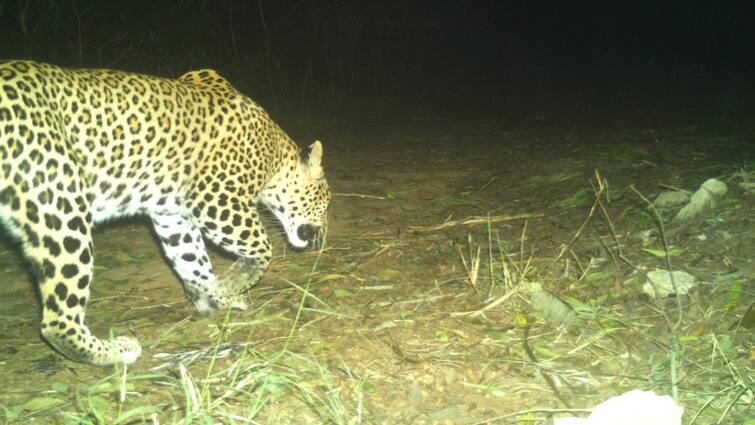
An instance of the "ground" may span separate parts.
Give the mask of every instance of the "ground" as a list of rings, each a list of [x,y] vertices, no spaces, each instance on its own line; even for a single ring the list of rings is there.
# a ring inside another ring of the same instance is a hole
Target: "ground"
[[[145,347],[141,358],[125,372],[76,364],[54,353],[38,336],[39,306],[26,268],[12,242],[0,239],[0,409],[0,419],[10,423],[324,423],[427,424],[538,423],[552,413],[589,407],[635,387],[672,395],[685,407],[684,424],[742,423],[752,416],[753,336],[754,217],[755,197],[743,183],[755,167],[754,130],[741,119],[703,116],[647,116],[629,113],[615,116],[439,116],[428,114],[348,125],[280,123],[299,140],[323,139],[325,166],[334,195],[326,247],[321,252],[288,252],[279,233],[273,241],[276,257],[268,273],[250,294],[253,307],[249,311],[198,317],[184,297],[145,221],[136,219],[105,226],[96,231],[94,296],[86,319],[96,332],[137,336]],[[711,176],[724,180],[730,189],[725,199],[694,223],[677,226],[667,223],[674,213],[661,211],[664,231],[640,195],[651,199],[668,185],[694,191]],[[645,271],[667,268],[662,239],[667,238],[672,268],[693,274],[701,282],[689,295],[655,302],[641,292]],[[571,305],[577,318],[565,327],[560,316],[533,303],[533,283],[549,290],[544,297],[557,305]],[[216,251],[212,261],[223,271],[232,261]],[[453,225],[475,215],[483,219]]]

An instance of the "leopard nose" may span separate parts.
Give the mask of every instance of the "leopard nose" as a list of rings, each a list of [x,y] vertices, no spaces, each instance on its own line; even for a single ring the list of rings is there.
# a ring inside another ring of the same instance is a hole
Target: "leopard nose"
[[[307,224],[303,224],[298,227],[297,232],[298,237],[303,240],[308,241],[313,240],[317,232],[317,227]]]

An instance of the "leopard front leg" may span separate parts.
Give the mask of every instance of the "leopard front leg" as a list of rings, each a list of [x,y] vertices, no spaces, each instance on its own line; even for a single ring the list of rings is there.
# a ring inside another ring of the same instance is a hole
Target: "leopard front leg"
[[[261,222],[259,215],[255,207],[245,203],[240,202],[217,212],[207,212],[195,210],[195,215],[203,221],[202,230],[205,237],[228,252],[237,256],[237,260],[223,275],[218,278],[218,286],[232,293],[245,293],[260,280],[269,266],[272,256],[272,249],[265,229]]]
[[[241,292],[229,292],[225,287],[219,286],[200,231],[189,219],[177,214],[153,213],[151,217],[155,231],[161,242],[165,254],[173,269],[182,281],[187,297],[195,306],[200,313],[210,313],[218,309],[223,309],[229,307],[245,311],[248,307],[245,295]]]

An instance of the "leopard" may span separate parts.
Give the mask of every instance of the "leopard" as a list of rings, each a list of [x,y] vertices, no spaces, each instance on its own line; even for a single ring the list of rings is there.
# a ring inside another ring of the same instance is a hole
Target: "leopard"
[[[201,69],[188,72],[176,79],[109,69],[76,69],[28,60],[0,61],[0,222],[29,265],[41,308],[41,336],[53,348],[70,360],[100,366],[133,364],[143,351],[133,334],[98,338],[85,323],[85,308],[89,300],[94,268],[93,228],[122,217],[146,216],[160,245],[162,254],[183,286],[183,292],[199,313],[205,314],[224,309],[247,309],[250,288],[260,280],[273,259],[270,237],[264,223],[269,215],[293,249],[321,248],[327,229],[327,215],[331,194],[324,171],[322,142],[316,141],[301,150],[261,106],[237,90],[214,69]],[[245,280],[231,284],[215,272],[206,246],[215,246],[237,258],[230,268],[240,271]]]

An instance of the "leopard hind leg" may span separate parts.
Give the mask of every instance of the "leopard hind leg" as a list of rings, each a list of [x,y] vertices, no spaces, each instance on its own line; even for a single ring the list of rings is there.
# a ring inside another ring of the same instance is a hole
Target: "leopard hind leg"
[[[30,180],[17,172],[17,176],[5,180],[8,184],[0,189],[0,217],[10,233],[20,239],[23,252],[35,269],[42,307],[41,334],[54,348],[72,360],[103,366],[117,363],[126,364],[134,362],[142,351],[136,339],[128,337],[120,337],[109,340],[102,340],[94,336],[84,322],[86,304],[90,297],[90,284],[93,272],[92,243],[89,208],[80,180],[76,174],[65,175],[69,185],[67,191],[53,191],[48,187],[53,185],[54,173],[49,173],[49,186],[45,181],[29,184]],[[61,162],[59,170],[76,169],[61,156],[55,160]],[[33,175],[43,178],[44,174],[32,171]]]

